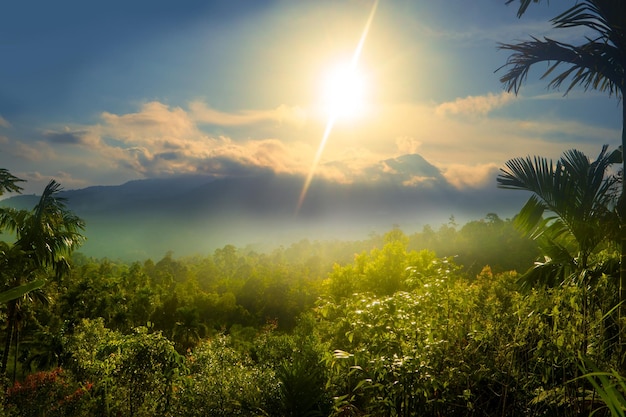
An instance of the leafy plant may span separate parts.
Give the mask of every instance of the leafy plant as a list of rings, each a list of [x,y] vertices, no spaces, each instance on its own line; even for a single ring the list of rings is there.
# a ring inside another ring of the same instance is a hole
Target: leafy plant
[[[68,365],[78,380],[94,382],[93,391],[98,400],[99,407],[91,412],[108,417],[120,413],[131,416],[171,415],[173,407],[174,395],[185,371],[185,359],[176,352],[172,343],[166,339],[159,333],[149,333],[147,328],[137,328],[132,334],[124,335],[104,328],[102,320],[84,320],[66,342],[66,349],[72,355]]]

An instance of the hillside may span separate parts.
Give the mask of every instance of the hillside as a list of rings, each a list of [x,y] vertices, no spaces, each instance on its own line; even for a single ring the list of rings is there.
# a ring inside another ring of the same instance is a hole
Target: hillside
[[[208,176],[185,176],[131,181],[118,186],[96,186],[61,192],[69,207],[86,221],[88,242],[80,249],[85,255],[129,260],[160,257],[171,249],[176,255],[203,254],[229,243],[239,246],[251,245],[261,248],[286,244],[305,237],[311,239],[361,239],[374,232],[383,233],[397,224],[409,231],[421,229],[425,225],[437,225],[447,222],[452,215],[459,222],[482,218],[488,212],[496,212],[504,217],[513,215],[523,203],[524,193],[510,193],[493,187],[460,191],[448,184],[438,170],[418,155],[407,155],[401,158],[383,161],[389,169],[372,172],[372,180],[347,185],[315,178],[300,210],[296,207],[303,183],[302,177],[264,173],[258,175],[220,178]],[[3,200],[4,205],[30,209],[36,204],[37,196],[23,195]],[[403,179],[418,177],[428,178],[428,183],[415,186],[401,185]]]

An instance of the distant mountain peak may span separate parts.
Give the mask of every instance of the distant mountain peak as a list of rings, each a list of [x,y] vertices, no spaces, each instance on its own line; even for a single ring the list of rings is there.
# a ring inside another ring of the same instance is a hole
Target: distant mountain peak
[[[373,232],[384,232],[396,225],[414,228],[418,225],[446,223],[452,214],[459,220],[481,218],[488,212],[517,212],[510,207],[522,207],[524,195],[519,194],[520,198],[502,197],[502,191],[494,189],[460,191],[448,185],[438,169],[416,153],[387,159],[371,166],[361,179],[350,184],[333,182],[322,177],[316,178],[301,209],[296,214],[296,206],[304,181],[303,177],[263,172],[256,175],[217,178],[212,176],[192,175],[131,181],[117,186],[96,186],[62,192],[69,208],[86,221],[87,243],[79,250],[90,256],[129,260],[156,258],[171,250],[180,255],[207,253],[226,244],[286,244],[303,238],[316,239],[325,238],[360,239]],[[38,200],[37,196],[15,196],[2,201],[5,206],[32,209]]]

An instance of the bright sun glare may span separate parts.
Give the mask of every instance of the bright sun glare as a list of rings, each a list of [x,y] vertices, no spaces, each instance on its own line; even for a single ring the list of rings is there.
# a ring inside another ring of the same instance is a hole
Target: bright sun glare
[[[354,119],[364,114],[366,88],[365,77],[353,66],[344,64],[336,67],[329,71],[323,79],[322,104],[327,117],[337,120]]]
[[[365,86],[364,80],[357,70],[357,66],[363,46],[375,14],[379,0],[375,0],[364,28],[349,65],[344,66],[330,72],[324,90],[324,100],[327,106],[328,118],[325,129],[316,154],[301,192],[296,210],[296,215],[301,208],[330,134],[336,121],[340,119],[362,115],[363,111]]]

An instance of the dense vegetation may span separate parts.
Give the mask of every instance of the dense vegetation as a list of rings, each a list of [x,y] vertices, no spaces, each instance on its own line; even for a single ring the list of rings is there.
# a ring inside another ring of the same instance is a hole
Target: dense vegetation
[[[409,235],[397,228],[360,242],[300,242],[264,254],[227,245],[208,255],[177,259],[169,252],[161,260],[130,263],[88,258],[78,252],[85,223],[72,214],[58,195],[60,186],[52,180],[33,210],[1,209],[0,227],[7,232],[0,251],[2,285],[0,301],[6,326],[0,336],[4,343],[0,373],[5,394],[0,413],[9,416],[234,416],[463,416],[482,415],[533,416],[537,415],[566,416],[605,412],[618,393],[610,381],[623,381],[618,373],[589,375],[590,369],[623,370],[617,264],[618,249],[611,228],[617,178],[605,175],[615,156],[604,148],[594,162],[578,151],[566,152],[554,170],[538,170],[549,164],[541,159],[512,160],[497,179],[503,187],[535,192],[514,220],[499,218],[495,213],[460,226],[453,222]],[[19,191],[18,179],[0,170],[0,191]],[[538,182],[545,185],[538,191],[531,187]],[[544,220],[544,211],[554,215]]]
[[[530,267],[539,250],[535,242],[522,237],[512,222],[492,214],[459,227],[454,223],[408,235],[398,229],[360,242],[298,242],[270,253],[253,253],[228,245],[210,255],[176,259],[171,252],[156,262],[126,264],[104,259],[89,259],[75,252],[70,273],[33,292],[20,305],[18,332],[10,350],[4,411],[8,415],[84,416],[221,415],[329,416],[370,415],[576,415],[599,407],[590,385],[581,377],[582,355],[592,364],[608,370],[617,365],[616,325],[606,313],[616,304],[615,282],[603,274],[590,290],[576,285],[519,291],[520,273]],[[438,248],[443,257],[427,247]]]

